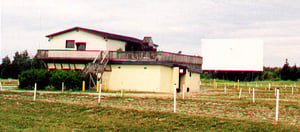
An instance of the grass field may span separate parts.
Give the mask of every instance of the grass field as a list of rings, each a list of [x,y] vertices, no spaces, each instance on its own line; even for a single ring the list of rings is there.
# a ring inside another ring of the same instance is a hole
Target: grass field
[[[97,104],[97,95],[78,94],[74,95],[69,93],[61,94],[45,94],[41,91],[37,97],[37,101],[33,103],[33,93],[23,92],[0,91],[0,131],[62,131],[171,131],[175,130],[182,131],[300,131],[300,104],[298,92],[292,96],[286,94],[287,99],[280,101],[280,114],[278,123],[274,123],[275,109],[275,102],[274,95],[269,92],[262,89],[258,94],[256,103],[252,103],[250,95],[245,91],[241,99],[238,99],[238,92],[230,87],[225,95],[221,88],[216,89],[206,88],[202,89],[201,93],[191,94],[186,95],[186,100],[181,99],[181,94],[178,94],[177,107],[177,112],[173,114],[173,104],[172,95],[156,96],[153,94],[148,98],[144,98],[139,94],[127,94],[126,92],[124,97],[120,97],[119,94],[115,95],[111,94],[104,94],[101,104]]]

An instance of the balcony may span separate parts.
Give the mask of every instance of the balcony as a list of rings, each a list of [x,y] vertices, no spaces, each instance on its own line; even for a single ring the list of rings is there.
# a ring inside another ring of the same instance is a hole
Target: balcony
[[[173,63],[192,64],[201,65],[202,63],[202,57],[198,56],[194,56],[179,54],[166,52],[146,51],[131,51],[121,52],[113,51],[109,51],[109,61],[130,62],[164,62]],[[64,50],[38,50],[38,51],[37,55],[38,59],[47,60],[78,60],[93,61],[95,57],[99,54],[99,51],[95,50],[84,51]]]

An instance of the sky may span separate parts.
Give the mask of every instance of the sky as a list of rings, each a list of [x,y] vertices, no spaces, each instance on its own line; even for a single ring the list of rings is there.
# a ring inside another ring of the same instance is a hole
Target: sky
[[[46,35],[76,26],[88,28],[135,37],[141,39],[145,36],[152,36],[154,43],[159,44],[159,50],[174,52],[182,51],[183,54],[201,55],[201,39],[216,39],[235,38],[260,39],[264,41],[263,54],[264,65],[271,67],[282,67],[287,57],[290,64],[300,66],[300,0],[125,0],[21,0],[1,0],[0,55],[1,59],[7,55],[11,58],[16,51],[22,51],[27,50],[33,57],[36,53],[37,49],[43,49],[47,48],[47,40]]]

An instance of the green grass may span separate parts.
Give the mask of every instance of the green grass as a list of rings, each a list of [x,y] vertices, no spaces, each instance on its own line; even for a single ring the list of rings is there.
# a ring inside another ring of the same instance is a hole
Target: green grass
[[[38,95],[37,101],[33,102],[31,93],[0,92],[0,131],[299,131],[300,128],[281,121],[276,125],[270,120],[263,121],[258,118],[241,119],[235,118],[229,118],[225,116],[215,115],[210,113],[206,114],[196,113],[203,109],[209,111],[217,111],[217,108],[221,105],[228,105],[228,111],[241,112],[237,110],[229,108],[238,104],[226,102],[223,104],[217,101],[185,100],[178,99],[178,113],[172,113],[172,101],[168,99],[150,98],[146,99],[140,98],[118,98],[105,97],[101,105],[96,103],[97,98],[93,96],[81,95],[60,94],[52,95]],[[242,102],[237,105],[241,110],[248,108],[253,109],[263,107],[268,107],[268,109],[273,109],[273,105],[263,103],[253,104],[246,102]],[[298,114],[299,106],[297,105],[285,105],[288,110],[296,109],[294,114]],[[192,109],[195,112],[187,112]],[[214,107],[217,103],[219,106]]]

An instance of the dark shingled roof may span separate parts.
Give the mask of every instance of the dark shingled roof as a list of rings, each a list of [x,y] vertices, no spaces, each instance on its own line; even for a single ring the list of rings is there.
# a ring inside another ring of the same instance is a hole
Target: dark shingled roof
[[[72,28],[71,28],[58,32],[52,34],[46,35],[46,37],[50,37],[58,35],[64,33],[69,32],[75,30],[80,30],[92,33],[96,35],[97,35],[107,38],[112,39],[119,40],[127,42],[134,43],[142,44],[143,42],[143,40],[132,37],[121,35],[116,34],[112,33],[105,32],[92,29],[85,28],[79,27],[74,27]],[[154,44],[155,47],[159,46],[156,44]]]

